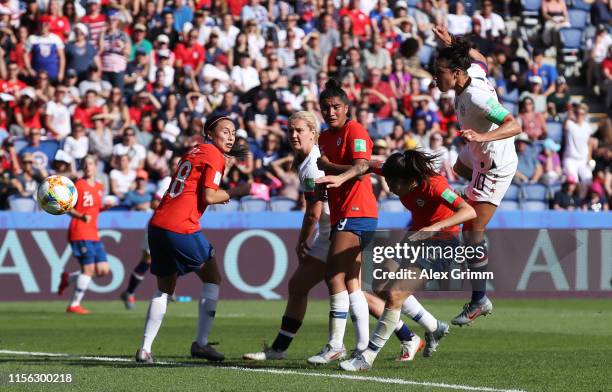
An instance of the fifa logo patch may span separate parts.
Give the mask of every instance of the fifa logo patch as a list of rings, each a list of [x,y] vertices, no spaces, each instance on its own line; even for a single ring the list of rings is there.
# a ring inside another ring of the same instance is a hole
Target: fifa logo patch
[[[355,139],[354,142],[354,152],[366,152],[366,141],[363,139]]]
[[[416,199],[416,202],[417,206],[422,208],[424,206],[425,202],[424,200],[419,198],[420,199]]]

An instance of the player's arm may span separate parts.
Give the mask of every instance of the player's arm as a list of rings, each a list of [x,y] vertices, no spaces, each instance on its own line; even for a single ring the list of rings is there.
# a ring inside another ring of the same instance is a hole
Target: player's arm
[[[73,209],[69,211],[68,210],[68,215],[69,215],[74,218],[82,221],[88,224],[91,219],[91,216],[86,214],[82,214],[78,212],[74,209]]]
[[[323,171],[335,173],[341,172],[339,174],[322,177],[315,182],[319,184],[327,184],[327,188],[336,188],[340,186],[344,183],[354,178],[359,177],[369,172],[370,168],[369,161],[361,158],[353,160],[353,165],[338,165],[330,163],[333,166],[331,170],[325,170]]]
[[[488,142],[505,139],[516,136],[522,132],[521,127],[516,119],[510,114],[507,111],[502,105],[497,102],[496,103],[499,108],[494,110],[504,111],[507,113],[503,119],[499,123],[497,118],[487,115],[487,119],[491,120],[500,126],[493,131],[485,133],[478,133],[470,129],[462,130],[461,134],[467,141],[482,142]]]
[[[447,27],[443,25],[438,25],[433,28],[433,32],[438,39],[444,46],[448,47],[452,46],[455,39],[455,36],[449,33]],[[472,48],[469,52],[469,56],[473,61],[483,63],[485,66],[487,63],[486,57],[476,49]]]
[[[300,261],[305,257],[308,250],[309,250],[308,241],[316,230],[318,221],[319,221],[323,206],[323,202],[319,200],[315,192],[305,192],[306,206],[306,210],[303,219],[299,236],[296,247],[296,252]]]

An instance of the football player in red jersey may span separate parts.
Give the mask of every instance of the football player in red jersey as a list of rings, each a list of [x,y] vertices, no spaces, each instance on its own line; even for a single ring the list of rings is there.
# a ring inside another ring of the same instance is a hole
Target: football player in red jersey
[[[97,223],[99,213],[102,208],[103,185],[95,180],[97,165],[97,158],[93,155],[87,155],[83,161],[83,177],[76,182],[75,186],[78,192],[78,200],[74,209],[68,212],[72,219],[70,224],[68,237],[72,250],[73,255],[77,258],[81,266],[80,271],[76,271],[70,274],[63,272],[57,294],[61,295],[71,283],[75,283],[75,291],[66,312],[80,314],[86,314],[90,312],[79,305],[93,276],[102,277],[108,275],[109,269],[107,258],[103,244],[99,238]]]
[[[152,299],[148,309],[142,345],[136,352],[136,362],[152,362],[151,347],[163,320],[166,311],[168,299],[174,292],[178,277],[194,271],[203,283],[199,304],[199,317],[196,341],[192,342],[191,351],[192,357],[204,358],[213,361],[222,361],[225,357],[208,344],[208,336],[214,319],[219,293],[220,276],[214,256],[214,250],[201,231],[200,220],[208,205],[225,203],[235,196],[249,193],[250,183],[227,191],[219,188],[224,171],[226,155],[230,153],[234,144],[236,128],[232,120],[226,117],[210,117],[203,128],[209,142],[196,145],[183,156],[169,188],[149,223],[148,232],[151,257],[151,271],[157,278],[158,289]]]
[[[384,175],[391,192],[399,196],[402,203],[412,214],[412,224],[405,242],[432,240],[439,246],[450,246],[455,247],[459,245],[459,225],[475,218],[476,214],[475,210],[451,189],[445,178],[436,173],[433,165],[437,156],[431,156],[417,150],[409,150],[403,153],[392,154],[380,169],[380,162],[371,162],[372,171]],[[341,368],[348,371],[364,371],[370,369],[378,353],[391,335],[400,316],[401,307],[406,298],[423,285],[424,280],[419,278],[421,270],[445,271],[452,260],[447,258],[432,260],[418,258],[414,264],[409,264],[406,269],[414,271],[416,278],[403,281],[397,281],[385,287],[379,294],[386,300],[385,309],[377,324],[376,328],[372,334],[367,349],[348,360],[341,363]],[[355,176],[354,172],[347,171],[341,175],[321,178],[318,182],[328,184],[328,189],[335,189]],[[428,338],[435,339],[442,337],[432,333]]]
[[[314,364],[324,364],[334,360],[342,359],[346,353],[343,342],[347,316],[351,307],[357,337],[356,352],[367,348],[368,324],[368,305],[360,283],[361,252],[371,240],[376,229],[378,216],[377,205],[369,175],[364,175],[369,168],[368,163],[371,156],[373,144],[365,128],[360,124],[348,118],[349,99],[337,80],[329,79],[319,99],[322,114],[329,129],[321,134],[319,140],[322,156],[318,161],[319,168],[327,175],[338,174],[348,170],[356,174],[353,179],[337,188],[329,189],[327,193],[330,210],[331,234],[331,243],[327,259],[325,280],[330,294],[330,304],[329,341],[317,355],[308,358],[308,362]]]

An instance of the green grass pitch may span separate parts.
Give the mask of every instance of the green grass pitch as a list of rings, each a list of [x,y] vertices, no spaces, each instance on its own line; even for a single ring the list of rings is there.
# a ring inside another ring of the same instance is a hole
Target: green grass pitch
[[[0,304],[0,350],[71,354],[75,356],[55,357],[10,354],[0,351],[0,391],[173,391],[178,390],[201,391],[384,391],[395,390],[428,391],[477,390],[574,391],[609,391],[612,354],[612,299],[522,300],[498,300],[494,301],[495,308],[493,317],[479,318],[472,327],[453,328],[433,358],[417,357],[414,362],[402,363],[393,360],[399,350],[398,340],[393,336],[378,358],[372,371],[356,375],[338,372],[337,364],[314,368],[305,363],[306,357],[317,352],[327,340],[327,301],[311,301],[304,324],[291,347],[286,361],[255,363],[241,360],[242,353],[258,350],[264,341],[271,343],[277,331],[285,301],[220,301],[210,340],[219,342],[218,349],[226,354],[226,360],[220,367],[189,358],[189,348],[195,334],[197,311],[195,303],[171,303],[153,349],[156,360],[173,363],[165,365],[139,365],[130,361],[140,343],[147,303],[138,301],[136,311],[126,312],[120,302],[84,302],[94,313],[84,316],[64,314],[65,302],[13,302]],[[71,373],[74,381],[70,384],[9,384],[9,373]],[[450,320],[463,305],[458,301],[442,300],[423,300],[424,305],[442,320]],[[125,362],[110,362],[79,358],[84,356],[120,358]],[[345,341],[348,348],[353,346],[353,331],[349,321]],[[409,320],[408,325],[423,338],[423,330]],[[354,378],[331,378],[326,375],[347,375]],[[412,381],[416,383],[400,385],[398,379]],[[243,367],[258,368],[261,372],[247,371]],[[381,378],[396,380],[394,384],[385,383]],[[269,369],[284,369],[279,374]]]

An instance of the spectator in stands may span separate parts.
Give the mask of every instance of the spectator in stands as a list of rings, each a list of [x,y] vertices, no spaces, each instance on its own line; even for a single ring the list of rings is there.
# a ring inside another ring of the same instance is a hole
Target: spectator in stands
[[[108,81],[112,86],[117,87],[122,91],[124,87],[124,77],[127,66],[129,56],[131,52],[131,47],[130,40],[126,33],[120,29],[120,15],[119,11],[115,10],[109,15],[109,28],[100,35],[100,51],[102,75],[103,80]]]
[[[79,121],[85,128],[92,129],[93,127],[93,122],[92,118],[94,115],[102,113],[103,109],[97,105],[98,99],[97,94],[95,90],[88,90],[85,95],[83,100],[79,106],[75,110],[73,114],[73,121]]]
[[[543,94],[548,95],[554,91],[554,84],[558,76],[558,73],[555,66],[543,62],[544,58],[543,51],[539,49],[534,51],[533,58],[529,66],[528,75],[530,82],[538,79],[532,79],[533,76],[539,76]],[[536,111],[539,111],[536,106]]]
[[[133,29],[133,38],[131,48],[131,52],[128,60],[132,61],[135,57],[137,49],[141,49],[147,57],[151,54],[153,47],[152,43],[146,38],[146,26],[138,22]]]
[[[382,73],[387,76],[391,73],[391,66],[392,64],[390,55],[387,49],[386,50],[383,46],[384,43],[382,39],[379,35],[374,35],[371,41],[371,45],[370,49],[366,50],[364,53],[365,64],[368,69],[376,68],[382,70]]]
[[[565,115],[569,108],[570,97],[567,91],[568,90],[568,86],[564,77],[560,76],[557,80],[555,84],[555,88],[554,92],[547,97],[548,115],[556,121],[561,121],[561,116]]]
[[[114,145],[112,155],[122,157],[127,155],[129,162],[129,167],[134,170],[143,169],[146,157],[146,152],[145,147],[137,143],[136,130],[131,127],[125,129],[121,143]]]
[[[558,31],[562,28],[570,26],[567,8],[564,0],[544,0],[541,5],[541,11],[544,21],[544,25],[542,29],[542,42],[545,47],[556,47],[559,42],[558,37]]]
[[[147,152],[146,163],[146,168],[151,177],[151,181],[157,181],[169,175],[169,161],[172,155],[172,151],[167,148],[166,144],[162,138],[158,136],[155,136],[152,141]]]
[[[521,112],[518,117],[519,124],[521,125],[522,129],[532,141],[535,141],[546,137],[546,122],[543,114],[534,111],[534,102],[530,97],[526,97],[521,102]]]
[[[18,98],[20,92],[28,85],[21,80],[19,78],[20,69],[18,63],[10,61],[7,65],[7,70],[8,74],[5,80],[0,80],[0,91],[5,93],[10,94]]]
[[[607,109],[612,109],[612,44],[608,50],[607,57],[602,61],[601,68],[602,80],[600,90],[604,92],[605,98],[605,104]]]
[[[542,167],[543,173],[540,181],[546,185],[552,185],[560,182],[563,173],[562,172],[561,161],[558,152],[562,147],[551,139],[545,139],[542,145],[542,152],[538,155],[538,160]]]
[[[535,75],[529,77],[529,91],[523,91],[519,97],[521,101],[528,97],[532,99],[534,106],[533,111],[540,113],[546,113],[547,108],[546,97],[542,90],[542,77]]]
[[[273,133],[281,137],[284,137],[284,133],[281,129],[277,121],[277,114],[269,103],[268,95],[261,91],[256,97],[255,103],[247,108],[244,116],[244,120],[246,123],[247,131],[257,140],[263,140],[264,136],[270,133]]]
[[[73,42],[69,42],[66,47],[66,55],[67,69],[76,71],[79,80],[85,80],[91,66],[95,64],[100,68],[100,61],[97,55],[96,47],[87,41],[88,33],[88,29],[86,25],[82,23],[77,23],[74,28],[75,39]]]
[[[19,158],[15,149],[14,142],[9,138],[7,138],[2,141],[2,146],[0,150],[0,168],[3,173],[9,173],[16,174],[20,172]]]
[[[253,182],[251,185],[251,191],[250,193],[251,197],[263,200],[268,201],[270,200],[271,192],[276,190],[282,187],[282,181],[275,176],[269,171],[263,168],[259,168],[253,172]]]
[[[132,210],[139,211],[149,211],[151,208],[151,203],[153,199],[153,195],[147,190],[148,179],[148,175],[147,171],[141,169],[136,172],[136,183],[134,189],[127,192],[122,204],[128,207]]]
[[[52,101],[47,102],[44,113],[45,117],[44,125],[48,135],[49,136],[57,140],[61,140],[62,139],[71,133],[71,114],[67,106],[63,102],[64,97],[67,92],[67,87],[59,85],[55,90],[54,97]]]
[[[430,131],[427,127],[427,123],[424,117],[420,116],[413,119],[412,122],[412,133],[408,136],[416,142],[416,148],[420,148],[427,149],[429,148],[430,135]]]
[[[58,150],[54,158],[52,165],[52,169],[49,174],[65,176],[75,182],[77,178],[77,174],[73,167],[74,160],[69,154],[62,150]]]
[[[21,165],[22,170],[12,181],[13,186],[21,197],[35,197],[36,191],[41,182],[47,177],[47,171],[45,167],[37,162],[30,153],[26,153],[21,156]]]
[[[94,154],[103,161],[108,161],[111,157],[113,153],[113,133],[107,125],[107,122],[112,121],[112,117],[107,114],[97,114],[91,118],[94,123],[94,127],[89,133],[89,151]]]
[[[97,92],[100,96],[104,97],[108,97],[111,90],[113,86],[107,81],[102,79],[102,71],[97,65],[92,64],[89,69],[87,78],[79,83],[78,87],[81,96],[84,96],[88,90],[93,90]]]
[[[587,48],[588,52],[586,77],[587,81],[587,86],[590,88],[597,86],[595,91],[599,96],[599,83],[602,78],[601,72],[602,70],[602,63],[605,59],[608,53],[608,49],[612,46],[612,37],[608,32],[607,28],[603,25],[599,25],[593,38],[587,42]]]
[[[252,59],[246,54],[241,54],[238,59],[238,64],[232,68],[231,77],[234,87],[240,95],[241,95],[247,92],[252,88],[260,84],[259,76],[257,70],[252,65]]]
[[[15,135],[27,137],[32,129],[38,129],[42,128],[40,113],[34,89],[27,87],[22,90],[17,104],[14,108],[15,123],[11,128],[11,132]]]
[[[375,114],[379,136],[385,137],[391,133],[393,128],[393,116],[397,110],[397,102],[394,98],[393,91],[388,83],[382,80],[382,70],[373,67],[368,73],[367,83],[362,90],[362,99],[367,102]]]
[[[117,168],[110,171],[110,183],[111,193],[116,196],[122,201],[127,193],[134,188],[136,176],[136,170],[130,167],[130,158],[126,153],[121,155],[115,155],[115,158],[118,162]]]
[[[264,139],[262,149],[256,152],[254,157],[255,161],[255,168],[258,169],[263,167],[267,169],[274,160],[280,159],[281,155],[281,137],[273,133],[268,133]]]
[[[352,23],[353,34],[361,40],[365,41],[371,37],[372,33],[371,22],[369,18],[365,13],[361,11],[360,6],[360,0],[349,0],[349,6],[341,9],[340,8],[339,16],[342,17],[346,15],[349,17]]]
[[[28,38],[25,44],[25,52],[24,61],[27,72],[31,76],[36,76],[37,72],[45,71],[50,79],[54,81],[62,81],[66,65],[65,61],[64,44],[60,37],[50,32],[50,23],[51,19],[48,15],[44,15],[39,18],[39,27],[40,35],[33,35]]]
[[[398,56],[393,59],[392,67],[392,71],[388,78],[389,78],[389,83],[394,93],[394,98],[400,99],[406,95],[410,95],[410,81],[412,78],[411,74],[406,70],[404,62],[402,58]]]
[[[443,137],[440,132],[432,132],[430,135],[429,148],[425,151],[432,155],[436,156],[435,165],[435,170],[440,174],[446,178],[449,182],[453,182],[456,178],[449,160],[449,150],[444,146]]]
[[[596,26],[601,24],[609,26],[612,22],[612,10],[610,6],[610,0],[595,0],[591,8],[591,24]]]
[[[127,64],[123,77],[124,91],[125,95],[132,96],[133,94],[144,90],[147,84],[147,80],[149,73],[150,62],[143,47],[135,50],[135,59]],[[160,83],[163,88],[163,75]],[[121,86],[114,86],[120,89],[121,91]],[[157,100],[161,97],[156,96]],[[157,72],[163,72],[162,70]],[[153,86],[157,88],[157,85]]]
[[[198,75],[203,67],[205,59],[205,50],[203,46],[198,43],[198,37],[199,33],[194,29],[190,29],[188,25],[185,34],[185,40],[177,45],[174,52],[176,58],[175,67],[180,68],[182,67],[187,76]]]
[[[493,2],[489,0],[485,0],[482,4],[482,11],[476,14],[475,17],[479,20],[482,27],[481,37],[489,39],[496,38],[505,33],[506,27],[503,18],[498,14],[493,11]]]
[[[591,140],[591,136],[593,131],[587,119],[588,107],[585,103],[575,104],[564,125],[565,139],[565,147],[563,157],[563,167],[566,175],[580,180],[580,182],[589,185],[592,179],[592,169],[589,163],[592,157],[593,142]]]
[[[282,186],[278,191],[278,196],[286,197],[293,200],[298,200],[300,195],[300,182],[297,173],[292,168],[294,158],[292,154],[285,157],[272,161],[270,166],[274,175],[281,180]]]
[[[560,190],[555,193],[553,200],[553,210],[575,210],[581,207],[580,197],[578,195],[577,183],[575,177],[568,176],[562,186]]]
[[[516,184],[530,184],[537,183],[540,179],[543,173],[543,168],[536,156],[536,151],[533,147],[532,142],[525,133],[521,133],[516,138],[515,143],[517,151],[518,161],[517,171],[513,180]]]
[[[168,39],[169,43],[169,47],[171,50],[175,47],[179,40],[179,35],[178,31],[174,28],[174,17],[172,11],[167,10],[162,13],[162,24],[158,27],[150,31],[150,38],[158,37],[161,35],[165,35]]]
[[[118,87],[113,87],[109,97],[106,101],[103,107],[103,112],[109,121],[110,129],[120,134],[129,126],[133,125],[128,108],[124,101],[122,93]]]
[[[588,195],[585,199],[582,204],[582,209],[586,211],[600,212],[601,211],[609,211],[609,207],[607,199],[594,190],[592,189],[588,191]]]
[[[70,158],[69,164],[75,163],[73,168],[80,169],[82,160],[89,153],[89,139],[86,134],[85,126],[82,123],[75,119],[73,122],[72,130],[72,134],[66,137],[64,142],[63,151],[59,149],[56,155],[56,161],[60,150],[62,152],[61,156],[65,155]]]
[[[101,13],[101,0],[87,0],[87,14],[80,20],[88,27],[89,35],[89,42],[97,48],[95,49],[99,49],[100,42],[99,39],[102,34],[107,26],[106,16]]]
[[[453,7],[451,7],[452,12],[447,15],[448,32],[455,35],[465,35],[472,31],[472,19],[465,12],[465,6],[463,1],[457,1]]]

